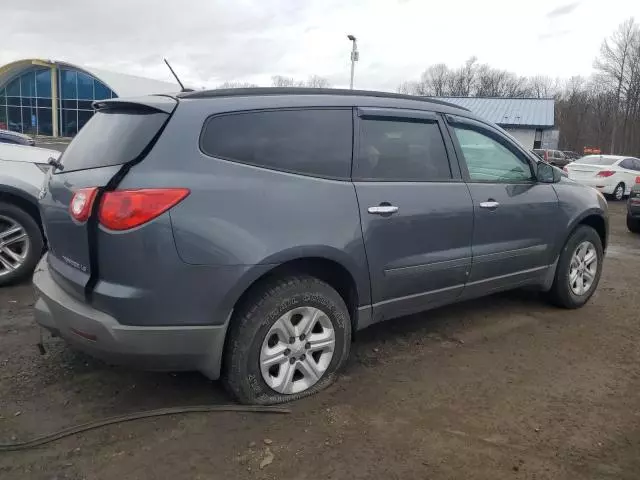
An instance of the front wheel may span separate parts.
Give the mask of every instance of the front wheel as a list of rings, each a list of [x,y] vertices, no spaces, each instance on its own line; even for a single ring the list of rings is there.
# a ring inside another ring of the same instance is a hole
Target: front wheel
[[[255,404],[276,404],[293,400],[316,393],[332,383],[338,370],[342,367],[348,356],[351,340],[351,323],[347,308],[341,296],[329,285],[316,278],[307,276],[292,276],[275,281],[254,291],[232,319],[225,354],[225,368],[223,379],[228,390],[242,403]]]
[[[603,259],[603,250],[601,238],[593,228],[582,224],[569,237],[560,255],[552,288],[548,293],[551,301],[558,306],[570,309],[582,307],[595,292],[601,275]]]
[[[626,219],[627,226],[630,232],[635,233],[640,233],[640,219],[632,217],[631,215],[627,214],[627,221]]]

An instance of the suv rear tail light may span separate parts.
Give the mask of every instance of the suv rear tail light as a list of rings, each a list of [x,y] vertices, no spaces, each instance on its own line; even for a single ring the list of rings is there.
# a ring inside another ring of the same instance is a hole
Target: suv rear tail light
[[[564,166],[562,169],[564,172],[569,173],[569,171],[567,167],[568,166]]]
[[[69,206],[69,211],[72,218],[79,222],[84,222],[89,218],[94,200],[98,189],[95,187],[90,188],[84,188],[75,192]]]
[[[163,189],[119,190],[105,193],[101,201],[99,212],[99,219],[101,224],[109,229],[118,231],[131,229],[148,222],[157,217],[180,202],[191,192],[187,189],[179,188]]]
[[[598,172],[596,176],[599,177],[609,177],[615,174],[615,172],[610,170],[604,170],[606,171],[602,171]]]
[[[635,180],[636,185],[637,184],[640,184],[640,176],[637,176]]]

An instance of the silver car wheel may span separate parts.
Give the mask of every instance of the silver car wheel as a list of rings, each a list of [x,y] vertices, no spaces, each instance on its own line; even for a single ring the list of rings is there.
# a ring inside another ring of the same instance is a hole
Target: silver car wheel
[[[587,293],[590,289],[596,277],[598,266],[598,254],[594,245],[588,241],[584,241],[578,245],[572,257],[569,270],[569,284],[571,289],[574,294],[581,296]]]
[[[13,219],[0,214],[0,276],[8,275],[23,265],[28,255],[30,246],[29,238],[24,227]]]
[[[614,194],[615,199],[619,201],[623,199],[624,195],[624,188],[623,184],[618,184],[615,189]]]
[[[334,352],[336,340],[334,328],[330,319],[323,311],[314,307],[298,307],[287,312],[276,321],[266,335],[263,341],[260,354],[260,368],[263,379],[267,385],[275,391],[282,394],[295,394],[306,390],[317,383],[329,367]]]

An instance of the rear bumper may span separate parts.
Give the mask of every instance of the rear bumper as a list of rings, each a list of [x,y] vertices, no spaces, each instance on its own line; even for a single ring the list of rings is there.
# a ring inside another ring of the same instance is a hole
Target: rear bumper
[[[185,326],[145,327],[122,325],[114,318],[71,296],[60,287],[51,276],[45,254],[36,269],[33,278],[36,295],[36,301],[34,309],[35,320],[41,326],[58,335],[80,350],[111,363],[135,366],[143,369],[176,371],[181,370],[198,370],[213,380],[219,377],[223,346],[228,322],[220,326]]]
[[[603,178],[601,179],[597,178],[577,179],[569,177],[575,181],[584,185],[590,186],[595,188],[602,193],[610,195],[614,192],[615,188],[619,182],[610,180],[609,178]]]

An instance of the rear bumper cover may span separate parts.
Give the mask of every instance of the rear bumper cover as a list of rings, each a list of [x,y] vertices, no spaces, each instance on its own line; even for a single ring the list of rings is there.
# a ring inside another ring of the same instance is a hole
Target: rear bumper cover
[[[41,326],[64,339],[78,349],[110,363],[129,365],[151,370],[198,370],[211,379],[219,378],[223,346],[228,322],[220,326],[191,326],[135,327],[120,324],[116,319],[69,295],[52,278],[45,255],[36,268],[33,279],[36,295],[34,310],[35,320]]]

